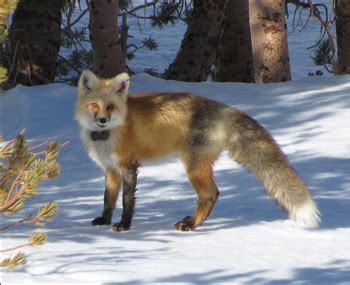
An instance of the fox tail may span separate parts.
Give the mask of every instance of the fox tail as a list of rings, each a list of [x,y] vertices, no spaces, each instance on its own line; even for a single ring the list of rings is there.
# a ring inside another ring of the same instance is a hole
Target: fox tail
[[[320,222],[320,213],[311,194],[305,184],[290,164],[287,159],[278,146],[266,130],[253,119],[244,113],[235,114],[232,126],[232,119],[230,123],[234,130],[230,132],[228,142],[228,149],[233,159],[254,173],[261,181],[270,197],[276,201],[288,214],[290,219],[303,228],[317,228]]]

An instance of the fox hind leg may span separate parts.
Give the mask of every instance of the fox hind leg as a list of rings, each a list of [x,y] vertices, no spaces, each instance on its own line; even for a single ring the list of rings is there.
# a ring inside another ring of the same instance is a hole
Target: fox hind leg
[[[186,168],[187,174],[190,181],[198,196],[197,207],[193,215],[192,216],[188,216],[183,219],[175,224],[175,229],[183,231],[189,231],[195,229],[198,225],[202,224],[205,220],[210,214],[219,196],[219,192],[217,187],[214,181],[212,165],[211,163],[207,164],[203,164],[198,162],[196,165],[187,165]]]

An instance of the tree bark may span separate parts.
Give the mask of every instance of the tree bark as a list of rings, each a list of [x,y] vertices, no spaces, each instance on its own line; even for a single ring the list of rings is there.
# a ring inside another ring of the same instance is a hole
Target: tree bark
[[[250,10],[250,22],[252,41],[252,45],[254,61],[254,77],[256,83],[281,82],[290,80],[291,78],[287,37],[287,32],[285,16],[285,0],[249,0]]]
[[[59,0],[52,0],[48,1],[32,0],[28,1],[20,0],[15,11],[9,33],[9,37],[11,58],[14,59],[13,66],[10,66],[11,73],[9,75],[9,79],[6,85],[13,86],[18,83],[26,85],[34,85],[47,83],[54,80],[57,62],[57,58],[60,47],[61,25],[61,10],[65,1]]]
[[[124,71],[125,67],[122,55],[121,44],[119,37],[118,26],[118,11],[119,9],[117,0],[90,0],[90,24],[89,24],[91,44],[92,44],[94,64],[96,73],[101,77],[106,78],[110,78]]]
[[[254,82],[253,71],[253,59],[249,19],[249,1],[245,0],[237,0],[235,1],[229,1],[227,5],[225,19],[225,25],[224,32],[221,38],[216,61],[216,81],[227,82],[229,81],[234,82]]]
[[[216,58],[216,52],[219,40],[222,33],[225,15],[224,11],[228,0],[193,0],[193,10],[188,25],[187,30],[182,41],[180,48],[175,59],[164,73],[163,77],[167,79],[171,79],[183,81],[205,81]]]
[[[335,3],[336,27],[337,43],[337,65],[336,70],[337,74],[350,74],[350,0],[336,0]]]

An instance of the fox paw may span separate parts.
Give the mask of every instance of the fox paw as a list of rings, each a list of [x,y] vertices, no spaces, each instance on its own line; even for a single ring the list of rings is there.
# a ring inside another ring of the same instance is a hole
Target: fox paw
[[[106,218],[107,217],[103,217],[104,216],[100,217],[97,217],[93,220],[91,222],[93,226],[98,225],[109,225],[111,224],[111,220]]]
[[[193,220],[192,216],[188,216],[183,219],[175,224],[175,228],[178,230],[183,231],[191,231],[195,229],[194,221]]]
[[[123,223],[116,223],[112,226],[112,230],[115,231],[120,232],[124,231],[128,231],[130,229],[130,225],[127,225]]]

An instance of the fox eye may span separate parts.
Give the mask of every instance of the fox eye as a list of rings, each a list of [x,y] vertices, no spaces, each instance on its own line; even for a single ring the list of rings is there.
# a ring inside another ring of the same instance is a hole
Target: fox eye
[[[107,111],[111,112],[115,110],[116,108],[117,107],[113,104],[108,104],[107,107]]]
[[[94,112],[98,112],[99,111],[99,107],[97,103],[90,103],[88,106],[90,110],[90,111]]]

